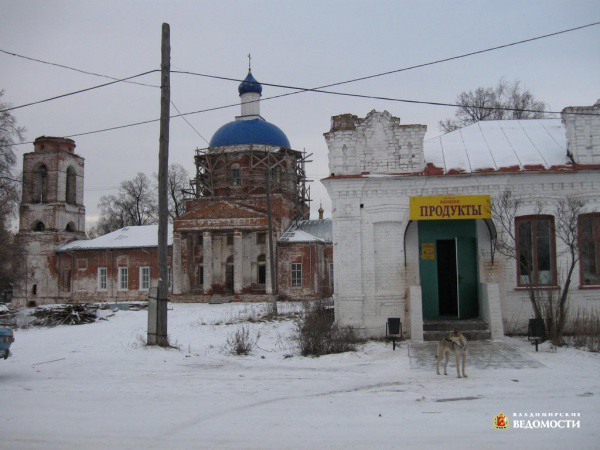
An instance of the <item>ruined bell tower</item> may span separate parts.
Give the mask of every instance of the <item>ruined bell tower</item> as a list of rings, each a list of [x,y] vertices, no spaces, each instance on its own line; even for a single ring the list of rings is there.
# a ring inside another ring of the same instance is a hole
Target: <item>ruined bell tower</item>
[[[34,151],[24,155],[23,166],[22,200],[20,206],[20,217],[18,238],[22,245],[26,259],[24,263],[25,273],[20,286],[15,289],[14,296],[19,306],[39,304],[42,300],[47,303],[61,296],[61,292],[70,292],[70,284],[71,274],[59,269],[56,262],[55,252],[58,246],[74,240],[85,239],[85,208],[83,202],[84,170],[84,158],[75,154],[75,142],[67,138],[41,136],[34,141]]]

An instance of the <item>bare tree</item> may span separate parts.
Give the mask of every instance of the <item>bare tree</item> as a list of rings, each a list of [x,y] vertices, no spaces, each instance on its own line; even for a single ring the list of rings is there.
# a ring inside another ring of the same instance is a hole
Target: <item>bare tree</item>
[[[545,315],[553,320],[551,332],[551,336],[556,344],[562,343],[562,338],[565,325],[568,318],[568,295],[573,273],[580,256],[580,238],[578,224],[579,216],[583,213],[586,206],[586,202],[580,198],[568,197],[559,201],[555,213],[555,232],[557,237],[564,244],[564,249],[561,254],[566,261],[566,265],[564,271],[561,275],[562,280],[557,302],[552,302],[553,298],[549,297],[545,307],[549,309]]]
[[[168,181],[167,185],[168,191],[168,205],[169,215],[171,220],[178,218],[185,212],[185,196],[182,191],[189,186],[189,175],[186,169],[180,164],[173,163],[169,166],[168,175]],[[157,174],[154,174],[155,178],[157,179]]]
[[[555,235],[562,244],[560,252],[557,256],[557,274],[558,290],[549,289],[545,290],[539,290],[532,276],[528,277],[527,289],[535,318],[539,319],[546,318],[546,324],[550,338],[557,344],[561,343],[564,329],[568,318],[568,308],[569,292],[573,273],[580,256],[580,236],[578,230],[578,223],[579,217],[585,210],[586,202],[580,198],[566,197],[558,201],[553,211],[555,227]],[[496,250],[501,254],[517,262],[521,273],[533,274],[531,251],[534,243],[526,240],[529,235],[525,234],[525,242],[521,241],[517,251],[516,224],[515,219],[521,214],[522,200],[513,196],[510,190],[506,190],[493,199],[492,206],[492,216],[499,233],[495,246]],[[535,214],[544,214],[549,209],[539,201],[535,208]]]
[[[122,181],[117,195],[111,195],[103,196],[98,204],[101,214],[98,223],[97,232],[101,235],[126,226],[133,226],[153,224],[157,223],[157,206],[156,193],[149,178],[145,174],[140,172],[131,180]]]
[[[470,90],[460,93],[456,101],[459,105],[454,119],[447,119],[439,122],[440,128],[443,132],[449,132],[480,121],[487,120],[520,119],[532,119],[545,117],[546,104],[536,99],[528,89],[522,89],[520,80],[509,83],[502,78],[496,87],[479,87],[473,91]]]
[[[10,230],[10,223],[14,215],[19,198],[20,191],[19,181],[13,170],[16,164],[16,157],[12,147],[17,142],[22,142],[25,129],[18,126],[15,117],[7,109],[10,105],[1,101],[4,91],[0,89],[0,243],[0,293],[9,288],[17,281],[16,279],[21,272],[19,268],[21,261],[20,257],[21,253],[19,244]]]
[[[17,142],[22,142],[25,128],[17,126],[15,117],[8,111],[4,111],[11,106],[1,101],[4,94],[4,90],[0,90],[0,225],[5,227],[13,214],[19,198],[19,181],[13,171],[16,164],[16,157],[12,147]]]

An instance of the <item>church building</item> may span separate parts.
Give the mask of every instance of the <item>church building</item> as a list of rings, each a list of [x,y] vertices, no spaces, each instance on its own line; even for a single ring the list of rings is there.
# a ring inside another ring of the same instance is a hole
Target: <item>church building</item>
[[[310,192],[306,180],[306,153],[293,149],[284,131],[260,116],[261,87],[250,71],[238,87],[241,104],[241,114],[217,130],[211,140],[208,148],[196,150],[194,157],[196,172],[186,203],[186,211],[169,229],[169,298],[173,301],[266,301],[277,295],[280,299],[301,300],[332,296],[332,266],[331,220],[323,219],[321,208],[319,221],[309,219]],[[130,226],[88,241],[85,234],[85,209],[83,205],[84,160],[75,153],[75,142],[69,138],[41,137],[35,140],[34,151],[24,156],[23,184],[19,236],[26,254],[25,275],[13,294],[17,306],[70,302],[138,300],[147,298],[150,287],[157,285],[157,226]]]

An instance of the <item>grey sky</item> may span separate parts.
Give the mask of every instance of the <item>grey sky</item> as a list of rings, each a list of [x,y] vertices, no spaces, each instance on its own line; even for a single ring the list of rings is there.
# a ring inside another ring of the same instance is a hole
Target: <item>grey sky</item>
[[[258,81],[312,87],[413,65],[569,28],[600,20],[600,1],[584,1],[282,1],[0,1],[0,49],[112,76],[123,77],[159,68],[161,23],[171,24],[172,68],[243,79],[247,70],[247,53],[252,53],[253,73]],[[443,64],[338,87],[343,92],[453,103],[459,91],[495,84],[502,77],[509,81],[519,80],[554,111],[570,105],[592,105],[600,96],[600,25],[588,29]],[[327,149],[321,133],[328,131],[332,114],[351,113],[363,116],[373,109],[387,110],[407,123],[428,124],[427,138],[439,134],[438,121],[453,116],[453,108],[385,102],[308,93],[262,102],[261,115],[285,131],[293,148],[315,153],[308,174],[317,179],[327,176]],[[41,135],[61,136],[159,117],[159,89],[129,84],[121,84],[14,111],[20,125],[27,127],[27,141]],[[89,221],[95,219],[99,197],[114,191],[121,181],[141,172],[157,172],[158,123],[76,138],[77,152],[86,159],[85,202]],[[17,105],[103,83],[103,79],[0,54],[0,88],[6,89],[4,100]],[[238,103],[237,83],[175,74],[171,77],[173,101],[182,112]],[[183,164],[192,176],[194,148],[207,145],[182,119],[171,120],[170,161]],[[207,141],[221,125],[240,113],[237,107],[187,117]],[[328,196],[319,181],[312,183],[313,217],[321,199],[330,216]],[[287,91],[264,86],[263,98]],[[139,80],[158,85],[158,72]],[[33,146],[16,147],[19,157]]]

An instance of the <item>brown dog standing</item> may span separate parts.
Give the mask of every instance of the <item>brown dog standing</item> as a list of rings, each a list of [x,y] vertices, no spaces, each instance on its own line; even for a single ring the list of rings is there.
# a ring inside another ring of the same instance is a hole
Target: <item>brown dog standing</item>
[[[447,375],[447,366],[450,354],[450,353],[454,353],[456,362],[457,377],[461,379],[461,374],[459,366],[459,353],[462,359],[462,377],[467,377],[465,371],[467,347],[467,341],[463,334],[459,331],[455,330],[450,333],[448,337],[439,342],[437,349],[436,364],[437,375],[440,375],[439,365],[442,359],[445,358],[444,369],[444,375]]]

